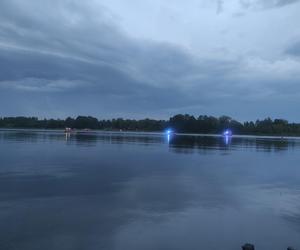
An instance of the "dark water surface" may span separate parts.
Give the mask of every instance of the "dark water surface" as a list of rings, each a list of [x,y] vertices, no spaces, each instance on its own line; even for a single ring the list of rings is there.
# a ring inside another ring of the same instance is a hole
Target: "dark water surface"
[[[0,131],[0,249],[7,250],[177,250],[238,250],[243,243],[250,242],[255,244],[257,250],[274,250],[285,249],[290,245],[300,248],[300,139],[263,138],[233,138],[227,141],[220,137],[174,136],[168,140],[164,135],[152,134],[92,133],[67,135],[58,131],[47,132],[21,131]]]

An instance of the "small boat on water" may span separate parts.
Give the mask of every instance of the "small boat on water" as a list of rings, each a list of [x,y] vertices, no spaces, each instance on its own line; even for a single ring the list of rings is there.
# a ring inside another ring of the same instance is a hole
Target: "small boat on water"
[[[70,133],[75,132],[75,129],[74,129],[67,127],[66,127],[64,131],[66,133]]]
[[[92,130],[88,128],[86,128],[78,130],[74,128],[72,128],[66,127],[64,131],[66,133],[80,133],[91,132]]]
[[[72,131],[72,129],[67,127],[65,129],[66,134],[67,133],[68,133]]]

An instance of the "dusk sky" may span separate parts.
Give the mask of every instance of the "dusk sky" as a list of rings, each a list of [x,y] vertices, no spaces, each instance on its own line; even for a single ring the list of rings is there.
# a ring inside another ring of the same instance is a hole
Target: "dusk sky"
[[[19,115],[60,118],[69,116],[90,115],[100,118],[146,118],[167,118],[178,113],[187,113],[195,115],[205,114],[217,116],[228,115],[242,121],[266,117],[285,118],[291,121],[300,122],[300,1],[294,0],[142,0],[0,0],[0,116],[15,116]]]

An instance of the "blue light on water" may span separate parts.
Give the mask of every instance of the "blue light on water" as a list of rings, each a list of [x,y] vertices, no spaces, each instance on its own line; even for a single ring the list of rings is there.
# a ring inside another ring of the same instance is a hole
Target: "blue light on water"
[[[223,134],[225,145],[229,145],[231,143],[232,131],[228,129],[224,131]]]
[[[169,129],[167,129],[166,132],[167,135],[171,135],[173,132],[173,130]]]
[[[170,143],[172,137],[174,133],[175,132],[171,129],[167,129],[165,132],[165,133],[167,137],[167,142]]]
[[[232,136],[232,131],[228,129],[223,132],[223,136]]]
[[[225,136],[224,141],[227,146],[228,144],[229,146],[230,138],[229,136]]]

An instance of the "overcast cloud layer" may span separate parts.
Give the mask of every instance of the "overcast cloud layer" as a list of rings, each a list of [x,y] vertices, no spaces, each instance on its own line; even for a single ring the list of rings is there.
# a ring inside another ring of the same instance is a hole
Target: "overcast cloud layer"
[[[261,118],[266,116],[286,118],[293,121],[300,121],[299,111],[300,99],[300,1],[294,0],[193,0],[189,1],[133,0],[128,1],[118,0],[87,1],[75,0],[1,0],[0,5],[0,116],[17,115],[32,115],[42,117],[61,117],[81,115],[92,115],[102,118],[121,117],[140,118],[145,117],[164,118],[177,113],[206,114],[217,115],[226,114],[242,120]]]

